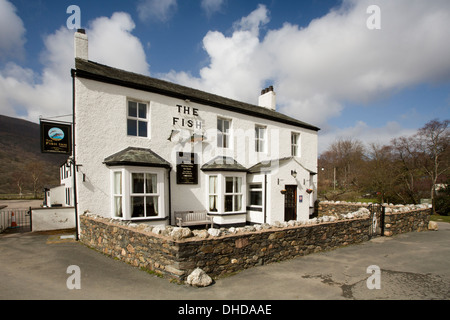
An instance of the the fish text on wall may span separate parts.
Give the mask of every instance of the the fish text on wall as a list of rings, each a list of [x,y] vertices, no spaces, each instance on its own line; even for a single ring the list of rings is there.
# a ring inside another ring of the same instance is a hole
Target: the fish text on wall
[[[178,113],[182,116],[177,117],[173,117],[173,123],[171,123],[175,126],[178,126],[195,129],[196,130],[202,130],[203,128],[203,123],[199,118],[199,110],[196,108],[189,107],[180,105],[176,105]]]

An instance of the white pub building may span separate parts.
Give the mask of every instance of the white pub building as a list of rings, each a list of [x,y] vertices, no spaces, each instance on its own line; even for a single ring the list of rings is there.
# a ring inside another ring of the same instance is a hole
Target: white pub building
[[[319,128],[287,116],[276,111],[276,95],[272,87],[264,90],[259,98],[259,105],[248,104],[172,83],[102,65],[88,60],[88,40],[82,29],[75,33],[75,66],[73,70],[74,156],[76,167],[76,206],[78,214],[89,212],[100,216],[159,226],[177,225],[176,212],[205,212],[211,217],[215,226],[237,226],[295,220],[307,220],[312,213],[317,193],[317,156]]]

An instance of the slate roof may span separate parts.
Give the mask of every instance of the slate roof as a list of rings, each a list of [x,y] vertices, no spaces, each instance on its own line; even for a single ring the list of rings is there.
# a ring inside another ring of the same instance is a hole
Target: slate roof
[[[172,166],[168,162],[158,155],[151,150],[142,148],[129,147],[117,153],[105,158],[104,163],[109,166],[124,166],[126,165],[131,166],[154,167],[160,167],[169,168]]]
[[[118,69],[97,63],[77,58],[75,61],[75,68],[72,72],[72,77],[79,77],[145,91],[164,95],[184,100],[189,100],[193,102],[260,118],[266,119],[315,131],[319,131],[319,128],[283,114],[273,110],[223,97],[180,85],[158,79],[126,71]]]
[[[268,161],[264,161],[257,164],[248,169],[249,173],[256,173],[269,172],[275,168],[278,168],[279,166],[284,164],[292,160],[296,162],[303,168],[307,171],[314,175],[317,174],[317,173],[306,168],[294,157],[290,156],[292,157],[289,157],[278,159]]]
[[[233,158],[229,157],[218,156],[204,165],[202,166],[201,170],[204,171],[220,171],[241,172],[246,172],[249,170],[240,164],[235,160]]]

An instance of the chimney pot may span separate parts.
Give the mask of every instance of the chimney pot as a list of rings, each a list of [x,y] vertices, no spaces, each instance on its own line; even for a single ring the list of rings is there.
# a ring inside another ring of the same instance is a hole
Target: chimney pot
[[[259,99],[259,101],[258,106],[266,108],[272,110],[276,110],[276,95],[274,91],[274,87],[270,86],[262,90]]]
[[[83,59],[84,60],[88,60],[88,37],[84,29],[78,29],[74,36],[74,52],[75,58]]]

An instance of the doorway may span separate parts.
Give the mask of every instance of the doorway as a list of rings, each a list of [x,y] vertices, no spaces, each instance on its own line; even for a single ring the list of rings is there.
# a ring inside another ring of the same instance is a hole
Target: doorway
[[[297,185],[286,185],[285,188],[286,191],[285,196],[285,221],[296,220],[297,218],[297,200],[296,202],[297,194]]]

